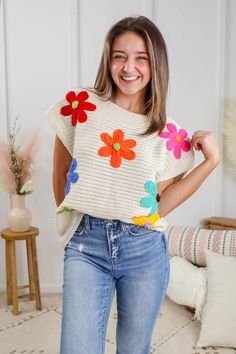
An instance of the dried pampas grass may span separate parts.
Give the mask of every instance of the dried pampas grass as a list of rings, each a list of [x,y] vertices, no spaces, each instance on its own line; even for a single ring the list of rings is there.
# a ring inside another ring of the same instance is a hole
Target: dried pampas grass
[[[34,169],[33,170],[34,163],[33,159],[38,149],[38,142],[39,142],[37,133],[35,131],[28,135],[28,136],[25,140],[25,145],[24,149],[21,148],[21,144],[17,146],[16,139],[21,127],[18,126],[18,117],[14,120],[14,125],[12,131],[9,135],[9,142],[0,142],[0,188],[7,192],[14,194],[24,195],[32,193],[31,183],[32,185],[31,176],[33,175]]]
[[[236,101],[232,102],[227,103],[225,107],[224,124],[224,154],[226,159],[227,169],[230,174],[234,177],[236,178]]]

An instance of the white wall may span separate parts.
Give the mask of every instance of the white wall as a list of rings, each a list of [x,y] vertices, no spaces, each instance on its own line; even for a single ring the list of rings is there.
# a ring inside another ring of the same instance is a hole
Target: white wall
[[[226,49],[225,68],[225,97],[230,100],[234,101],[236,103],[236,43],[235,39],[236,27],[235,14],[236,16],[236,2],[232,0],[227,2],[226,25],[226,41],[225,45]],[[236,218],[236,180],[229,172],[230,168],[224,160],[223,169],[223,173],[221,193],[222,197],[222,216],[231,217]],[[236,158],[236,150],[235,152],[235,160]]]
[[[41,229],[37,245],[41,287],[42,291],[51,291],[62,290],[63,251],[59,244],[54,224],[54,203],[51,180],[54,134],[44,116],[45,110],[56,100],[64,95],[68,90],[77,86],[93,85],[106,31],[115,22],[123,17],[141,14],[147,16],[157,24],[166,40],[169,56],[171,78],[167,112],[181,125],[187,129],[190,135],[197,129],[214,130],[222,146],[222,104],[224,96],[235,95],[236,89],[235,70],[234,66],[236,54],[233,38],[236,28],[233,22],[236,12],[236,3],[232,0],[199,0],[139,0],[121,1],[101,0],[49,0],[6,0],[1,2],[0,55],[0,122],[1,126],[0,139],[6,138],[8,130],[16,115],[20,117],[24,137],[33,127],[39,131],[41,139],[41,148],[37,156],[36,171],[34,181],[34,193],[25,200],[33,215],[33,224]],[[202,218],[213,215],[235,216],[235,208],[232,196],[236,191],[236,183],[223,168],[221,164],[202,186],[198,192],[168,216],[169,224],[197,226]],[[19,273],[19,282],[27,283],[26,256],[23,244],[17,250]],[[7,227],[7,213],[9,209],[8,196],[1,191],[0,196],[0,228]],[[5,288],[4,257],[4,242],[0,239],[0,288]],[[200,154],[197,153],[196,164],[201,161]]]

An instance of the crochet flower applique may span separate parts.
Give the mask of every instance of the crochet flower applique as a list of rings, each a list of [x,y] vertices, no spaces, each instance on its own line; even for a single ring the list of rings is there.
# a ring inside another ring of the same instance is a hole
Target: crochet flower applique
[[[184,139],[188,136],[187,131],[183,129],[179,129],[179,131],[177,131],[177,127],[172,123],[167,123],[167,126],[168,132],[162,132],[158,135],[163,138],[167,138],[168,140],[166,143],[167,150],[169,151],[173,150],[173,153],[176,159],[180,159],[181,157],[182,150],[186,152],[190,150],[191,146],[189,142]]]
[[[133,160],[136,156],[135,152],[130,149],[136,146],[136,141],[132,139],[130,139],[124,140],[124,133],[122,130],[116,129],[118,130],[115,130],[112,137],[107,133],[105,132],[101,134],[101,140],[107,145],[102,147],[98,150],[98,155],[102,157],[109,157],[111,156],[110,162],[111,166],[115,168],[119,168],[121,166],[122,158],[126,159],[127,160]]]
[[[132,217],[133,222],[137,225],[151,229],[155,229],[155,225],[160,218],[160,216],[157,212],[150,216],[144,216]]]
[[[149,215],[150,216],[156,212],[157,212],[158,208],[158,203],[160,200],[160,195],[159,197],[157,186],[153,181],[149,180],[150,181],[145,182],[145,189],[149,194],[149,195],[142,198],[141,201],[141,206],[145,208],[151,208]]]
[[[87,120],[87,113],[84,111],[93,111],[96,109],[96,105],[90,102],[86,102],[86,101],[89,97],[88,93],[85,91],[81,91],[77,94],[73,91],[71,91],[66,94],[66,99],[69,103],[68,105],[61,107],[60,111],[62,115],[67,116],[71,116],[71,120],[72,126],[76,126],[77,122],[77,121],[81,123],[86,122]]]
[[[158,194],[158,190],[156,185],[153,181],[149,180],[147,181],[146,181],[144,186],[146,191],[150,194],[147,194],[149,195],[142,198],[140,203],[142,207],[147,208],[151,208],[150,212],[149,212],[148,216],[144,215],[132,217],[132,219],[134,223],[140,226],[153,229],[154,228],[156,223],[160,218],[160,216],[157,211],[158,211],[158,203],[160,200],[160,195]]]
[[[73,211],[74,209],[70,207],[66,206],[64,206],[56,212],[58,213],[56,214],[60,214],[66,211],[69,212]]]
[[[71,183],[75,183],[77,182],[79,178],[79,174],[76,172],[75,171],[77,166],[77,162],[76,159],[72,159],[72,160],[69,171],[68,172],[66,176],[67,180],[65,191],[65,195],[69,193],[70,191],[70,189]]]

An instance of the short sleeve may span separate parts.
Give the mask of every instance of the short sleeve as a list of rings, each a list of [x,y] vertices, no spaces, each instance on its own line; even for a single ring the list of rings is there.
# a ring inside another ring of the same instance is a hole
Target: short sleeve
[[[164,181],[165,180],[179,176],[186,173],[188,171],[194,166],[194,152],[191,143],[190,139],[186,130],[179,127],[171,118],[167,123],[163,131],[158,135],[161,140],[161,161],[162,159],[161,167],[158,171],[156,175],[156,182]]]
[[[71,155],[73,155],[74,137],[75,132],[75,128],[71,123],[71,117],[62,115],[61,110],[61,108],[67,106],[68,102],[65,97],[53,103],[45,113],[46,116],[49,122],[53,128],[56,134],[62,142]]]

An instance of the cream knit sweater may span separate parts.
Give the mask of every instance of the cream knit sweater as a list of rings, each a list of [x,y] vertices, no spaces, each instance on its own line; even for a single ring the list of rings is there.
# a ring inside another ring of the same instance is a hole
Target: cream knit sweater
[[[168,119],[166,127],[160,135],[155,134],[143,137],[138,135],[147,128],[147,120],[145,116],[130,112],[111,102],[102,100],[93,90],[78,88],[75,92],[71,92],[50,107],[46,114],[57,135],[70,153],[72,157],[72,162],[68,173],[64,200],[56,210],[56,223],[61,245],[65,247],[77,228],[84,214],[106,219],[117,219],[127,223],[131,223],[163,231],[167,226],[166,221],[158,216],[158,202],[159,198],[156,183],[183,174],[193,166],[194,158],[193,151],[186,133],[184,129],[180,129],[173,120]]]

